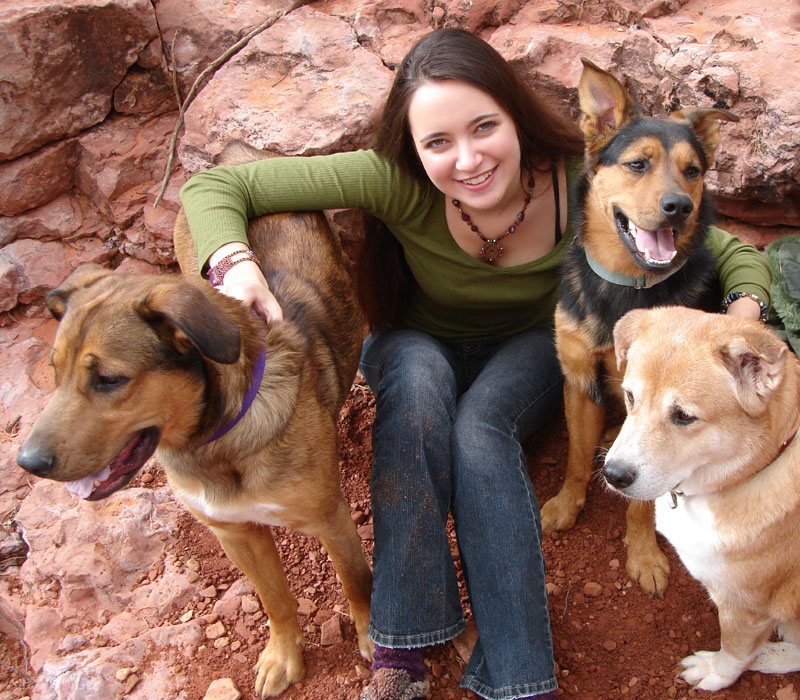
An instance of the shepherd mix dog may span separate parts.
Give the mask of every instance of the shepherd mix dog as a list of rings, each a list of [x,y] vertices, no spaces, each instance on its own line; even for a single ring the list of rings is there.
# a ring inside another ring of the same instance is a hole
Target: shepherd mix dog
[[[628,310],[673,304],[704,308],[718,307],[721,296],[714,272],[715,260],[703,243],[714,212],[703,181],[720,140],[718,120],[739,120],[733,114],[713,108],[674,112],[669,119],[645,118],[619,81],[584,58],[584,69],[579,83],[580,125],[586,142],[584,172],[576,187],[576,238],[564,261],[560,300],[555,315],[557,351],[565,379],[565,409],[569,438],[568,459],[564,484],[558,494],[542,507],[542,523],[545,530],[571,529],[583,505],[595,455],[603,431],[607,399],[621,400],[614,357],[613,326]],[[628,510],[626,542],[628,546],[627,571],[650,595],[664,593],[670,564],[656,543],[652,504],[633,502]]]
[[[671,541],[689,572],[704,584],[719,610],[721,650],[699,651],[682,660],[684,680],[711,692],[732,684],[747,669],[782,674],[800,670],[800,482],[800,362],[777,336],[756,322],[687,309],[667,308],[629,312],[617,325],[614,332],[617,360],[624,369],[623,389],[629,414],[608,454],[602,471],[609,486],[634,499],[656,499],[656,527]],[[786,641],[767,642],[775,628]]]
[[[34,474],[66,483],[71,492],[89,500],[103,499],[127,484],[158,446],[158,458],[178,499],[216,534],[225,552],[254,585],[270,621],[270,638],[257,663],[256,691],[260,697],[274,696],[304,677],[303,636],[296,617],[297,606],[284,574],[269,526],[287,526],[319,538],[335,564],[355,622],[361,654],[370,659],[373,647],[367,636],[372,577],[339,483],[336,419],[356,372],[364,326],[344,254],[322,214],[280,214],[252,221],[248,237],[284,313],[284,321],[265,324],[241,303],[214,290],[201,276],[185,217],[180,212],[174,233],[175,249],[184,277],[116,274],[93,265],[82,266],[45,299],[50,310],[60,322],[52,353],[57,389],[20,451],[17,463]],[[234,144],[223,155],[223,163],[242,163],[264,155],[243,144]]]

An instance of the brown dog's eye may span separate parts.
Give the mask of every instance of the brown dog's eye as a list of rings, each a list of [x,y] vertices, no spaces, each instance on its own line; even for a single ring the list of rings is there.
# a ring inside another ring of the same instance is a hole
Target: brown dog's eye
[[[94,375],[92,382],[93,387],[96,391],[105,393],[113,391],[125,385],[129,381],[128,377],[113,375],[103,375],[98,373]]]
[[[680,408],[676,407],[673,412],[672,417],[672,421],[677,424],[682,425],[687,425],[695,422],[697,418]]]

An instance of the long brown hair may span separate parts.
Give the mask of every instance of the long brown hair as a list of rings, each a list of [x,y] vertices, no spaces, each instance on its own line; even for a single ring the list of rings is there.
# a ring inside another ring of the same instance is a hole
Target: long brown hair
[[[459,29],[441,29],[426,35],[413,46],[398,68],[381,116],[375,150],[393,162],[424,187],[433,187],[421,163],[411,136],[408,120],[408,106],[417,88],[428,82],[456,80],[472,85],[493,98],[513,120],[520,143],[522,167],[529,170],[542,160],[576,157],[583,153],[583,138],[576,125],[548,108],[523,81],[513,68],[491,45],[472,33]],[[400,245],[383,224],[367,217],[367,235],[359,264],[359,275],[362,300],[372,332],[395,326],[402,312],[402,305],[410,288],[409,273]]]

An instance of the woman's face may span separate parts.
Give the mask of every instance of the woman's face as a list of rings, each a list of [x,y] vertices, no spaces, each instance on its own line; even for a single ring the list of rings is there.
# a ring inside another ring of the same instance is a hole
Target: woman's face
[[[459,199],[462,205],[474,211],[485,211],[504,206],[511,198],[517,198],[521,190],[520,164],[521,156],[519,141],[513,120],[490,95],[465,82],[449,80],[427,82],[420,86],[413,95],[408,107],[408,120],[412,137],[422,164],[432,183],[449,198]]]

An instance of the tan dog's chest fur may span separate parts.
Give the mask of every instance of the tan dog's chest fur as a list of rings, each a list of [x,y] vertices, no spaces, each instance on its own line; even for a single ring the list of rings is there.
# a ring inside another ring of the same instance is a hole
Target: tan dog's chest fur
[[[181,211],[175,227],[175,249],[184,276],[119,275],[95,266],[83,266],[47,297],[49,306],[60,322],[53,353],[57,389],[21,449],[18,463],[37,475],[66,482],[79,496],[97,500],[124,486],[157,446],[170,485],[189,510],[215,533],[227,555],[254,585],[269,618],[269,640],[256,665],[256,693],[261,697],[274,696],[304,677],[303,636],[296,617],[297,605],[286,580],[269,526],[286,525],[319,538],[335,565],[356,626],[361,654],[370,659],[373,646],[367,636],[372,577],[339,483],[336,418],[356,373],[364,327],[343,250],[321,214],[282,214],[251,221],[249,237],[271,287],[283,308],[285,320],[267,324],[238,302],[219,293],[201,278],[186,220]],[[228,165],[263,156],[240,144],[222,155]],[[237,422],[249,392],[256,392],[252,402]]]
[[[777,337],[756,322],[676,308],[632,312],[621,319],[615,331],[618,358],[625,367],[623,386],[629,414],[607,457],[603,472],[609,483],[627,497],[656,500],[656,527],[672,543],[687,569],[705,585],[719,610],[722,648],[717,652],[699,652],[683,660],[683,678],[703,689],[713,691],[731,684],[747,669],[783,673],[800,670],[800,540],[797,536],[800,521],[800,362]],[[785,641],[771,644],[766,640],[776,628]]]

